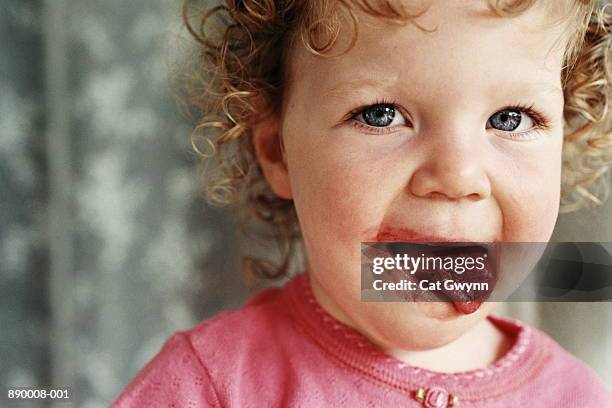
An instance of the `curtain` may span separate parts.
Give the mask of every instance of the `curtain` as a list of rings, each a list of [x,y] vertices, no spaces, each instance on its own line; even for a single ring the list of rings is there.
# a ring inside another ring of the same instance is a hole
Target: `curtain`
[[[180,113],[170,79],[178,64],[172,60],[176,49],[184,45],[178,34],[181,1],[2,0],[0,18],[1,47],[0,108],[0,317],[0,382],[3,386],[72,387],[76,407],[106,407],[138,370],[149,360],[173,331],[191,326],[222,309],[238,306],[246,294],[239,271],[238,243],[231,218],[224,212],[207,208],[201,198],[196,156],[190,152],[190,120]]]

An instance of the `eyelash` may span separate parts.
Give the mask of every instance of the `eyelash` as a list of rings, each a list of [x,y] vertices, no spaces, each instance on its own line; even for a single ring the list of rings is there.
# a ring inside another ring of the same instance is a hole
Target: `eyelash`
[[[549,129],[550,125],[550,120],[540,112],[534,108],[534,104],[528,105],[517,103],[503,107],[494,113],[504,110],[518,110],[528,115],[533,121],[535,126],[529,130],[521,132],[506,132],[500,131],[504,137],[514,140],[529,140],[532,132]],[[376,127],[368,125],[360,121],[356,120],[356,116],[362,113],[365,109],[378,104],[392,105],[401,112],[398,104],[393,100],[384,98],[378,99],[372,104],[364,105],[351,111],[348,118],[356,128],[379,134],[386,134],[394,131],[392,127]],[[408,123],[410,120],[402,113]]]
[[[354,127],[378,134],[386,134],[395,130],[390,127],[376,127],[368,125],[355,119],[357,115],[361,113],[369,107],[376,105],[383,104],[388,105],[392,105],[396,108],[398,108],[398,104],[394,100],[390,99],[383,98],[381,99],[376,99],[374,103],[370,104],[363,105],[360,107],[351,111],[349,114],[348,120],[351,120]],[[404,117],[408,116],[404,114]],[[406,118],[407,122],[409,120]]]

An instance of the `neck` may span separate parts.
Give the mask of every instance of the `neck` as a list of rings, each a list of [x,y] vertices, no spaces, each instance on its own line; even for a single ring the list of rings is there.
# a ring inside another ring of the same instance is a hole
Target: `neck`
[[[443,346],[434,349],[419,351],[411,351],[400,349],[385,349],[385,352],[411,365],[439,372],[458,372],[487,367],[503,356],[511,348],[512,338],[501,331],[486,318],[459,338]]]
[[[388,354],[410,365],[434,371],[447,373],[467,371],[475,369],[487,367],[503,356],[512,347],[512,338],[503,332],[486,318],[471,329],[455,340],[443,346],[432,349],[415,351],[395,348],[390,348],[378,343],[365,333],[362,333],[381,348]],[[311,275],[310,284],[314,295],[320,305],[324,309],[337,320],[356,329],[348,317],[332,302],[330,297],[326,295],[324,290]]]

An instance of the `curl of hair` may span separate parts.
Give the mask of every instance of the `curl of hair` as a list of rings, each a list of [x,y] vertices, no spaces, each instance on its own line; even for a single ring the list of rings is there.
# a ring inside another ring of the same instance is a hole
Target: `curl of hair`
[[[570,65],[563,72],[563,85],[565,101],[564,110],[565,127],[564,135],[562,191],[561,211],[566,212],[573,211],[592,204],[600,205],[609,195],[609,170],[612,163],[612,113],[610,109],[610,87],[612,76],[612,70],[610,58],[612,47],[612,16],[606,13],[606,8],[600,8],[587,15],[583,24],[586,29],[575,48],[575,52]]]
[[[287,277],[293,257],[301,244],[301,235],[293,202],[276,197],[264,178],[256,158],[250,130],[263,115],[280,112],[285,86],[288,82],[287,61],[297,40],[315,55],[327,56],[339,36],[342,18],[348,16],[353,26],[353,37],[348,49],[355,43],[358,32],[354,7],[371,15],[402,23],[414,20],[428,8],[410,9],[400,0],[226,0],[221,4],[204,12],[186,0],[183,6],[183,22],[198,46],[197,66],[186,86],[188,100],[199,112],[200,119],[191,136],[193,149],[206,160],[204,187],[207,200],[214,205],[236,204],[241,225],[246,225],[252,217],[270,227],[271,236],[279,247],[281,258],[279,264],[256,258],[244,258],[245,272],[271,279]],[[604,8],[598,9],[596,0],[567,0],[576,3],[572,13],[576,23],[567,44],[562,78],[565,100],[565,125],[562,211],[571,211],[590,203],[601,203],[606,193],[606,177],[612,158],[611,114],[609,110],[611,18]],[[500,16],[513,16],[522,13],[534,4],[537,0],[489,0],[489,7]],[[206,152],[199,145],[204,143]]]

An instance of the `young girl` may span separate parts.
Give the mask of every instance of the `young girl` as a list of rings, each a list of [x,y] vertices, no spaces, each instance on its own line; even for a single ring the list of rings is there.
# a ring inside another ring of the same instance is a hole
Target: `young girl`
[[[541,332],[519,322],[491,315],[492,301],[467,310],[442,302],[362,302],[360,298],[360,243],[376,241],[436,242],[548,242],[558,215],[559,204],[576,207],[595,196],[611,157],[609,94],[610,19],[594,0],[470,1],[368,0],[226,0],[225,4],[201,15],[198,30],[187,24],[202,49],[202,77],[210,79],[207,93],[193,96],[205,116],[198,130],[219,130],[216,137],[208,139],[219,165],[211,181],[211,197],[217,201],[237,200],[271,225],[285,250],[279,269],[262,262],[250,265],[270,277],[285,276],[300,241],[304,244],[308,267],[281,288],[269,288],[254,295],[241,309],[223,312],[195,328],[174,334],[114,403],[113,407],[325,407],[612,407],[612,395],[596,374]]]

